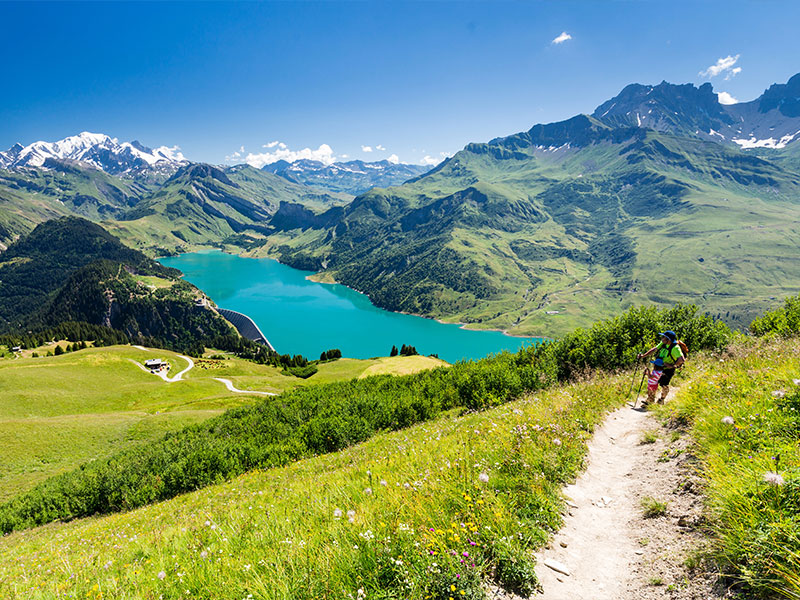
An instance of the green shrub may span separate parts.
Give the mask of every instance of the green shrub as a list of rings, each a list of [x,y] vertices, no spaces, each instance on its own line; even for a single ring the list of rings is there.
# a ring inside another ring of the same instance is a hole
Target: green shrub
[[[783,307],[767,312],[762,316],[753,320],[750,326],[751,332],[758,336],[763,336],[771,334],[784,337],[795,334],[800,333],[800,295],[794,297],[790,297],[786,299]]]

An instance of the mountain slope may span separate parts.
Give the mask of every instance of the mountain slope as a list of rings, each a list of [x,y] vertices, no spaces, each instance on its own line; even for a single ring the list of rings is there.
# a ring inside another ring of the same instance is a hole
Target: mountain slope
[[[194,301],[201,293],[192,286],[178,279],[180,272],[163,266],[137,251],[127,247],[98,225],[75,216],[43,222],[0,255],[0,332],[34,330],[74,321],[100,325],[121,331],[131,338],[141,340],[152,338],[166,346],[184,348],[215,337],[235,335],[229,325],[213,311],[195,305]]]
[[[117,221],[107,223],[108,228],[131,244],[151,251],[155,246],[160,252],[172,252],[200,244],[218,244],[229,239],[237,243],[247,243],[247,238],[236,237],[246,231],[250,237],[262,235],[268,231],[268,223],[282,201],[300,204],[318,210],[345,202],[350,196],[323,192],[290,182],[278,176],[244,165],[223,169],[203,164],[192,164],[180,169],[154,193],[141,201]]]

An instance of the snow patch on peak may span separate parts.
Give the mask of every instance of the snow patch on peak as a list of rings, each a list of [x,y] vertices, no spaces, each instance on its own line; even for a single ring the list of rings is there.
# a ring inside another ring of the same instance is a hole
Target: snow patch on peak
[[[732,141],[739,145],[743,149],[761,148],[780,149],[786,147],[800,132],[800,130],[792,134],[788,134],[783,136],[777,141],[772,137],[764,139],[756,139],[752,133],[749,139],[741,138],[734,138]]]
[[[152,167],[177,167],[188,162],[177,146],[171,147],[163,146],[153,151],[137,142],[125,142],[120,144],[117,138],[112,138],[106,134],[83,131],[79,134],[54,142],[39,141],[23,147],[18,144],[2,155],[0,162],[12,167],[21,166],[42,167],[48,159],[69,159],[83,162],[113,174],[125,173],[138,169]]]

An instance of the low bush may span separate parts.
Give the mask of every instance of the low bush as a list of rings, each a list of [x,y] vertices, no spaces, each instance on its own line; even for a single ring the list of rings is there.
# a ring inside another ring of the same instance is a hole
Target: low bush
[[[794,297],[790,297],[785,300],[784,306],[766,313],[752,322],[750,326],[751,332],[757,336],[776,335],[784,337],[800,333],[800,295]]]

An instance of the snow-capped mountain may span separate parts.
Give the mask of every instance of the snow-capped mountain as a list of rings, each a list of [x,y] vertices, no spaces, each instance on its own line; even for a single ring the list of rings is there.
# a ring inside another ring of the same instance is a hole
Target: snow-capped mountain
[[[5,152],[0,152],[0,167],[9,168],[28,166],[33,167],[43,167],[48,159],[73,160],[80,161],[114,175],[134,173],[150,170],[171,172],[188,162],[177,147],[170,148],[165,146],[154,149],[148,148],[136,141],[120,143],[117,139],[104,134],[84,132],[55,142],[39,141],[23,147],[19,142]]]
[[[800,139],[800,74],[796,74],[785,84],[774,84],[755,100],[733,104],[722,104],[709,82],[697,87],[690,84],[676,85],[665,82],[655,86],[635,84],[627,85],[620,94],[599,106],[591,116],[612,126],[636,126],[701,138],[720,143],[734,144],[744,149],[755,148],[781,149]]]
[[[262,169],[281,176],[293,182],[339,192],[344,192],[357,195],[375,187],[387,187],[401,184],[430,170],[428,166],[394,163],[387,160],[368,162],[357,160],[327,164],[315,160],[302,159],[290,163],[283,160],[266,165]]]

